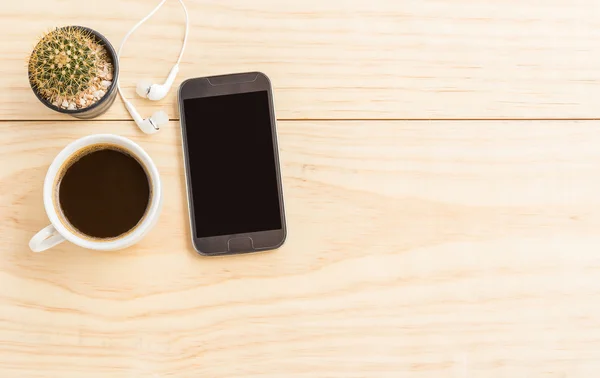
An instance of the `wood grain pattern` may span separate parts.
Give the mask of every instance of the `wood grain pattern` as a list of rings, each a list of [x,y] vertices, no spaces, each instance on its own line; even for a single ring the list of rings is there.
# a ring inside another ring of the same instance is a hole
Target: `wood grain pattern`
[[[600,54],[596,53],[600,44],[598,5],[596,0],[549,0],[543,1],[495,0],[482,2],[473,0],[376,0],[298,1],[262,0],[249,3],[244,0],[188,1],[192,23],[189,47],[184,57],[178,82],[190,77],[259,70],[272,77],[280,118],[322,119],[559,118],[599,118],[598,107]],[[25,61],[38,35],[47,28],[71,24],[83,24],[103,32],[117,47],[128,29],[154,6],[154,0],[100,0],[78,1],[53,0],[49,1],[4,1],[0,7],[0,49],[3,57],[0,68],[0,118],[5,119],[68,119],[49,110],[36,101],[27,84]],[[128,95],[133,98],[135,83],[145,77],[161,82],[176,59],[183,33],[183,15],[176,1],[170,1],[153,20],[134,35],[124,53],[122,79]],[[162,105],[173,119],[178,119],[174,90]],[[117,103],[105,119],[129,119],[124,108]],[[135,103],[142,114],[149,115],[157,108],[156,104],[137,99]]]
[[[594,122],[294,122],[278,123],[289,233],[286,245],[276,252],[225,258],[200,258],[190,248],[186,215],[179,129],[175,122],[155,137],[142,136],[130,122],[37,122],[3,123],[0,150],[0,288],[0,377],[262,377],[372,377],[467,378],[474,377],[589,378],[600,370],[600,254],[600,179],[600,126]],[[118,133],[139,142],[155,160],[162,175],[165,191],[164,211],[157,227],[138,247],[115,253],[95,253],[64,244],[47,253],[31,254],[25,245],[34,232],[47,224],[41,197],[44,172],[61,148],[76,137],[103,132]]]
[[[425,378],[590,378],[600,370],[600,253],[600,179],[600,125],[594,121],[424,121],[428,119],[597,118],[600,25],[596,1],[353,0],[305,1],[187,0],[192,22],[190,41],[178,79],[259,69],[271,77],[275,91],[280,143],[289,233],[287,243],[277,252],[213,259],[197,257],[190,245],[178,124],[173,122],[156,136],[146,137],[137,130],[118,101],[99,122],[78,122],[45,109],[35,98],[27,84],[25,61],[39,33],[55,25],[82,24],[99,30],[117,46],[126,31],[155,5],[154,1],[135,0],[43,1],[5,1],[0,7],[0,86],[0,236],[0,377],[131,378],[243,377],[252,378],[364,377]],[[157,228],[136,247],[114,253],[96,253],[66,243],[46,253],[33,254],[26,249],[29,238],[47,223],[41,197],[44,172],[61,148],[79,136],[109,132],[131,137],[149,152],[161,171],[165,192],[164,210]],[[170,0],[156,17],[131,38],[122,62],[123,85],[131,99],[138,79],[162,80],[177,56],[183,32],[182,13],[176,2]],[[176,120],[175,89],[161,105],[137,99],[135,105],[145,116],[162,107]],[[419,119],[423,121],[389,121],[385,119]]]

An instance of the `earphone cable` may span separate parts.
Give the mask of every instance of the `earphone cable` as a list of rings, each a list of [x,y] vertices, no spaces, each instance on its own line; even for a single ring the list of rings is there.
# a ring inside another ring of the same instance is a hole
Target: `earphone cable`
[[[162,0],[151,12],[132,27],[122,40],[122,41],[117,52],[117,57],[120,62],[121,56],[121,52],[125,43],[132,33],[145,22],[153,16],[162,6],[167,0]],[[181,50],[176,64],[179,64],[182,58],[186,45],[188,36],[189,28],[189,21],[188,12],[183,0],[179,0],[179,1],[183,8],[185,15],[186,24],[185,29],[185,33],[183,41]],[[120,96],[125,103],[130,103],[124,96],[120,84],[120,80],[121,79],[117,78],[117,90]]]
[[[185,49],[187,41],[189,30],[189,20],[188,11],[183,1],[184,0],[179,0],[180,3],[184,11],[185,15],[185,32],[181,50],[177,61],[177,64],[179,64],[183,56]]]

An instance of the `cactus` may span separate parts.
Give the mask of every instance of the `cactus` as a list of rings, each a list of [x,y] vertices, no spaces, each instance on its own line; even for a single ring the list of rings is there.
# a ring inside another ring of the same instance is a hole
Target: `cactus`
[[[94,35],[87,30],[77,27],[58,28],[43,35],[35,47],[28,62],[29,78],[33,88],[43,97],[52,103],[64,101],[75,102],[80,95],[90,87],[98,72],[100,62],[106,60],[106,50],[96,42]]]

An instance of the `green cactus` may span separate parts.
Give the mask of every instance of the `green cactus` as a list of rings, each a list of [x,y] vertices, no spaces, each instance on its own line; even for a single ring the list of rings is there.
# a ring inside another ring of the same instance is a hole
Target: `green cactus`
[[[38,93],[51,102],[66,100],[74,101],[79,94],[88,89],[98,71],[98,63],[106,56],[106,50],[96,42],[94,35],[87,30],[76,27],[63,27],[54,30],[42,36],[31,54],[28,64],[30,81],[33,87]]]

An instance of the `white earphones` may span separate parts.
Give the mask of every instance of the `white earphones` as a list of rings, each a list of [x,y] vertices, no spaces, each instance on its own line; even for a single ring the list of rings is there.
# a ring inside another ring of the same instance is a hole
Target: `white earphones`
[[[147,80],[143,80],[139,82],[136,87],[136,92],[140,97],[147,98],[154,101],[162,100],[168,93],[174,81],[179,70],[180,69],[177,63],[171,70],[164,84],[154,84]]]
[[[157,101],[165,98],[174,82],[179,69],[179,64],[183,55],[187,41],[189,26],[188,13],[183,0],[179,0],[184,10],[186,23],[185,34],[179,56],[176,63],[170,71],[166,80],[163,84],[153,84],[148,80],[144,80],[138,83],[136,87],[136,93],[140,96],[153,101]],[[149,118],[143,119],[136,110],[132,103],[125,98],[121,89],[119,79],[117,79],[117,88],[126,108],[138,126],[144,133],[151,134],[156,133],[160,128],[160,126],[168,123],[169,119],[168,115],[163,111],[157,111]],[[146,21],[154,15],[167,0],[162,0],[150,13],[136,24],[125,36],[122,41],[117,54],[120,60],[121,51],[126,41],[133,32]]]

